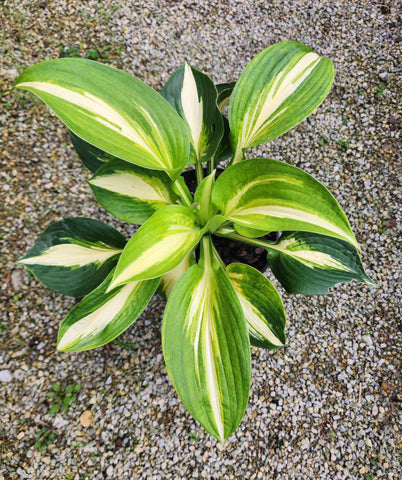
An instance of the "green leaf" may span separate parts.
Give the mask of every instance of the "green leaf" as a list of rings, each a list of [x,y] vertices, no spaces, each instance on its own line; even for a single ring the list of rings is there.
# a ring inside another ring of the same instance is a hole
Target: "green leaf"
[[[116,288],[111,291],[107,292],[113,276],[112,271],[105,281],[79,303],[73,307],[60,325],[57,349],[63,351],[81,351],[95,348],[110,342],[126,330],[138,317],[144,309],[157,288],[159,281],[158,279],[127,283],[125,286]],[[70,392],[78,392],[77,385],[72,385]]]
[[[348,282],[354,279],[372,285],[376,284],[367,276],[362,265],[358,251],[349,243],[337,238],[306,232],[284,232],[279,240],[274,244],[266,246],[268,253],[268,262],[274,274],[288,292],[308,295],[328,293],[328,288],[340,282]]]
[[[90,144],[86,142],[71,131],[69,131],[69,135],[72,143],[76,151],[84,165],[93,173],[94,173],[106,162],[117,159],[113,156]]]
[[[198,224],[195,212],[186,206],[170,205],[157,210],[154,214],[137,232],[128,243],[119,260],[110,289],[134,280],[143,280],[158,277],[168,272],[178,266],[199,241],[203,232]]]
[[[77,217],[72,217],[51,224],[44,232],[40,238],[18,263],[25,265],[44,285],[53,290],[71,296],[84,296],[95,288],[101,283],[116,264],[119,256],[126,243],[125,237],[113,228],[96,220]]]
[[[227,272],[241,304],[248,327],[250,338],[250,343],[255,346],[270,349],[276,349],[284,346],[286,342],[285,330],[286,322],[286,317],[282,301],[277,291],[270,281],[261,273],[253,267],[239,263],[232,263],[226,267]]]
[[[53,414],[57,413],[58,410],[60,406],[60,404],[58,403],[54,405],[50,408],[49,413],[49,414]]]
[[[130,223],[142,224],[159,208],[175,202],[177,197],[171,189],[172,182],[166,173],[159,171],[146,169],[120,160],[112,160],[102,166],[88,182],[100,204],[117,218]]]
[[[217,100],[217,104],[220,111],[223,112],[231,97],[234,88],[236,84],[236,82],[226,82],[228,83],[217,84],[216,87],[218,93]]]
[[[177,176],[186,164],[189,157],[189,141],[185,126],[175,111],[162,96],[137,79],[123,72],[100,63],[78,58],[65,58],[43,62],[28,68],[17,79],[15,87],[31,91],[44,101],[67,126],[75,134],[87,142],[112,155],[135,164],[151,169],[166,170],[173,177]]]
[[[217,95],[217,91],[214,84],[208,76],[193,68],[186,61],[183,66],[174,73],[160,92],[175,109],[187,124],[192,146],[191,163],[209,161],[214,154],[223,135],[223,126],[222,117],[216,103]]]
[[[222,443],[236,429],[242,418],[247,405],[250,383],[250,357],[248,333],[241,306],[224,268],[220,265],[211,252],[210,238],[204,237],[202,256],[199,265],[192,266],[178,281],[169,297],[164,316],[162,330],[162,343],[164,356],[169,376],[178,394],[191,415],[211,434]]]
[[[256,56],[245,69],[237,82],[232,94],[229,111],[229,119],[232,145],[235,152],[234,164],[243,158],[243,151],[248,148],[271,140],[286,132],[306,118],[322,103],[329,91],[333,82],[334,70],[332,62],[324,57],[320,57],[309,48],[301,43],[292,41],[286,41],[271,46]]]
[[[321,183],[299,168],[275,160],[263,159],[252,159],[228,167],[216,181],[212,194],[213,201],[225,216],[236,224],[255,229],[270,231],[298,230],[319,233],[341,238],[358,247],[357,242],[352,232],[348,221],[337,201]]]

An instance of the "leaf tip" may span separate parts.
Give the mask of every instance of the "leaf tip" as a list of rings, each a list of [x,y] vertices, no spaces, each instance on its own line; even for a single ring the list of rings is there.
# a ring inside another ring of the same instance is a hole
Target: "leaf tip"
[[[122,285],[122,283],[118,281],[118,277],[114,277],[111,282],[110,284],[105,291],[105,294],[107,294],[109,293],[117,287]]]
[[[66,352],[67,350],[67,346],[63,344],[62,338],[60,338],[57,343],[56,348],[57,351],[62,352]]]
[[[366,274],[364,274],[361,279],[361,283],[364,283],[372,287],[379,288],[380,288],[380,286]]]

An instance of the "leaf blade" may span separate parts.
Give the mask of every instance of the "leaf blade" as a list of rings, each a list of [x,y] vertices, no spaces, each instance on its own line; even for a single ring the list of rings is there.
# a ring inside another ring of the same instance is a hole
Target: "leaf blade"
[[[167,174],[160,171],[147,169],[119,160],[111,160],[98,169],[96,173],[88,182],[100,204],[117,218],[130,223],[143,224],[158,209],[169,204],[173,204],[177,198],[171,187],[172,183]]]
[[[104,164],[109,161],[117,158],[86,142],[81,138],[76,135],[69,129],[69,136],[74,148],[85,167],[89,169],[93,174]]]
[[[223,122],[221,114],[216,104],[217,92],[215,85],[209,77],[191,66],[186,61],[183,66],[174,73],[163,88],[161,94],[177,111],[188,127],[189,134],[192,146],[192,159],[191,163],[209,161],[217,149],[223,134]]]
[[[344,239],[358,248],[358,245],[345,214],[336,200],[324,185],[302,170],[298,168],[279,161],[267,159],[251,159],[231,166],[217,179],[212,194],[215,205],[221,210],[223,215],[235,223],[253,229],[269,231],[301,230],[324,234]]]
[[[118,258],[126,243],[125,237],[113,228],[96,220],[78,217],[72,217],[51,224],[35,244],[18,262],[26,266],[44,285],[53,290],[71,296],[83,296],[90,292],[101,283],[116,264]]]
[[[240,422],[247,404],[250,382],[250,363],[249,340],[243,314],[238,300],[225,271],[211,256],[204,264],[192,266],[183,276],[175,286],[170,296],[166,307],[162,330],[162,346],[169,375],[175,388],[184,404],[194,418],[210,433],[222,442],[234,431]]]
[[[245,69],[237,82],[232,94],[229,111],[229,121],[231,128],[231,138],[235,154],[234,163],[242,159],[244,149],[266,142],[275,138],[289,130],[311,114],[323,101],[332,85],[334,74],[333,63],[324,57],[320,57],[308,47],[299,42],[285,41],[271,46],[256,56]]]
[[[360,282],[375,285],[373,281],[368,277],[364,270],[358,251],[349,243],[337,238],[306,232],[284,232],[279,240],[275,243],[266,247],[268,251],[268,262],[274,274],[288,292],[307,295],[324,294],[328,293],[328,288],[342,282],[348,282],[354,279]]]
[[[242,306],[249,331],[250,339],[250,343],[255,346],[270,349],[275,349],[283,347],[286,343],[285,327],[286,325],[286,317],[282,301],[278,293],[272,284],[264,275],[254,268],[245,264],[233,263],[226,267],[227,272]]]
[[[183,122],[171,106],[151,88],[130,75],[108,66],[88,60],[75,58],[63,58],[40,63],[25,70],[15,82],[15,87],[25,89],[34,93],[45,102],[73,133],[87,142],[112,155],[127,161],[149,168],[169,171],[174,177],[185,165],[189,155],[188,136]]]
[[[106,292],[113,277],[112,271],[101,285],[84,298],[80,303],[73,307],[61,323],[58,336],[57,349],[61,351],[67,351],[71,352],[87,350],[103,345],[113,340],[130,326],[142,312],[158,286],[158,279],[130,283],[122,287],[119,287],[108,293]]]
[[[177,205],[171,205],[158,209],[148,221],[144,223],[128,243],[119,260],[110,289],[133,280],[143,280],[160,276],[177,267],[189,252],[193,249],[200,239],[203,233],[202,229],[198,226],[195,214],[190,208]]]

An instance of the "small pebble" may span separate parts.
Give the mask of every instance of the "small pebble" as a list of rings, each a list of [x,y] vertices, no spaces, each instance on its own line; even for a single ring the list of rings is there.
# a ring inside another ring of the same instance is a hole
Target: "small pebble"
[[[11,382],[12,378],[12,375],[10,371],[8,370],[1,370],[0,373],[0,382],[7,383]]]

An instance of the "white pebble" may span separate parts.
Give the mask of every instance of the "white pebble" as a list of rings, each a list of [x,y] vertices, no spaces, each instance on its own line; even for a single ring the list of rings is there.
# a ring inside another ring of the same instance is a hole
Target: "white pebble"
[[[12,375],[10,371],[8,370],[4,370],[0,371],[0,381],[4,383],[8,383],[11,382],[12,378]]]

